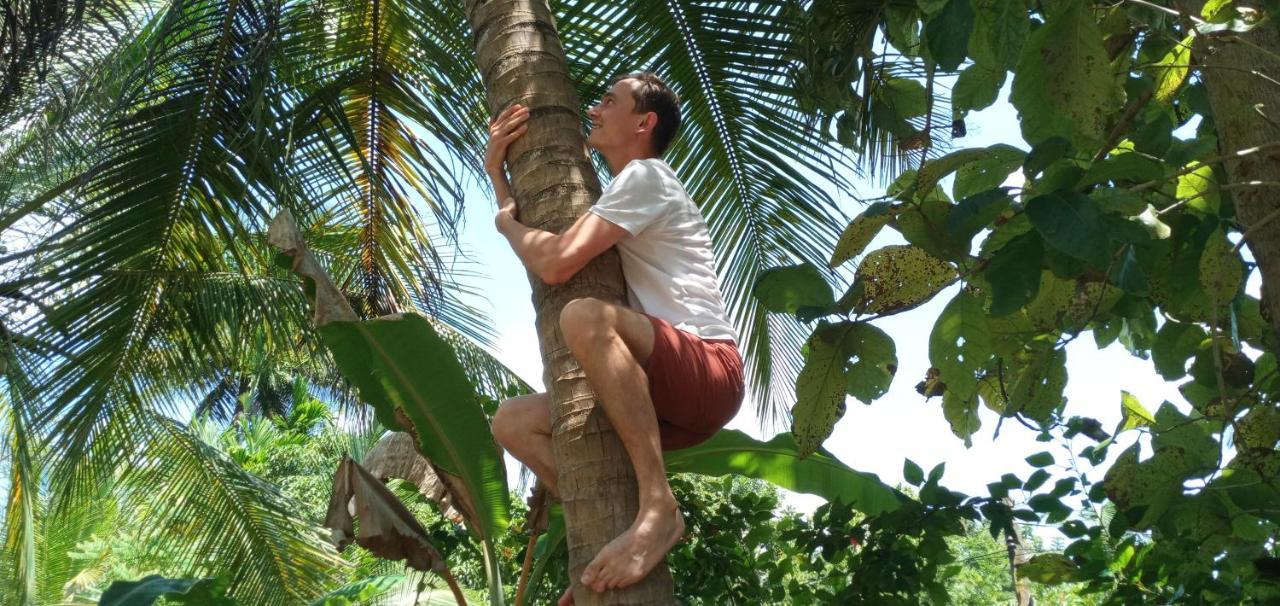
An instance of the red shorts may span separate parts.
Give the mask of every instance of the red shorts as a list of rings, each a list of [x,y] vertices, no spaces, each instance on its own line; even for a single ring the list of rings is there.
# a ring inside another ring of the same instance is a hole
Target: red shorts
[[[717,339],[704,340],[690,333],[676,329],[667,321],[645,314],[653,326],[655,334],[654,348],[644,369],[649,379],[650,394],[658,420],[662,449],[667,450],[686,448],[705,441],[726,425],[738,413],[744,394],[743,363],[734,341]]]

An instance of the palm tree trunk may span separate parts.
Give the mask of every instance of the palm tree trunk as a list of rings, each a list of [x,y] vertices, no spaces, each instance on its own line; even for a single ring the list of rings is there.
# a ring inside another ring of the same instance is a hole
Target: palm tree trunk
[[[1280,142],[1280,87],[1274,80],[1280,73],[1280,28],[1269,22],[1244,33],[1220,35],[1207,39],[1202,35],[1196,50],[1213,112],[1220,150],[1227,153]],[[1237,217],[1247,236],[1247,244],[1261,271],[1263,307],[1275,332],[1280,338],[1280,217],[1275,216],[1280,210],[1280,149],[1273,147],[1225,163],[1230,183],[1239,185],[1258,183],[1232,191]],[[1259,0],[1240,0],[1234,6],[1260,9],[1263,3]],[[1198,13],[1203,1],[1192,2]],[[1242,66],[1253,72],[1240,71]]]
[[[585,149],[580,104],[546,0],[466,0],[466,9],[491,112],[495,113],[517,101],[531,108],[528,133],[513,143],[508,153],[508,166],[522,224],[556,233],[563,231],[597,199],[601,189]],[[564,506],[571,579],[577,579],[598,550],[629,527],[638,511],[638,495],[634,471],[622,445],[608,423],[578,363],[566,347],[558,325],[561,308],[573,298],[590,297],[623,304],[626,292],[618,255],[612,249],[592,262],[567,284],[551,287],[530,274],[545,380],[553,400],[552,418],[555,455],[560,474],[558,484]],[[660,564],[646,579],[630,587],[600,595],[578,585],[574,598],[579,606],[673,604],[673,581],[665,564]]]

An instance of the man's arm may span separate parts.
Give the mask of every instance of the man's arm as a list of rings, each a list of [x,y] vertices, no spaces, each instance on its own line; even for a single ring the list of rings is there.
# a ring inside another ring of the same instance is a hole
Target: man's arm
[[[592,259],[611,247],[628,234],[624,229],[590,212],[585,213],[568,229],[560,235],[523,225],[514,219],[512,212],[514,206],[514,202],[500,209],[496,221],[498,229],[506,238],[524,265],[547,284],[561,284],[577,273]]]
[[[560,235],[523,225],[515,219],[516,207],[505,171],[506,151],[511,142],[523,135],[527,128],[523,123],[529,118],[527,109],[519,105],[512,105],[491,121],[489,142],[484,164],[500,206],[495,221],[498,229],[506,238],[524,265],[547,284],[559,284],[565,282],[583,268],[589,261],[615,244],[629,233],[624,229],[589,212],[580,217],[569,229]]]

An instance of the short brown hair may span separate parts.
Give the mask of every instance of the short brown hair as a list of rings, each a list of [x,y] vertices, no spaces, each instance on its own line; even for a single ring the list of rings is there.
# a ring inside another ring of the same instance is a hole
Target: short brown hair
[[[659,156],[663,154],[675,137],[681,124],[681,115],[678,95],[654,72],[642,71],[617,76],[610,85],[615,84],[623,80],[632,79],[639,81],[641,85],[633,91],[636,113],[654,112],[658,118],[653,133],[652,144],[653,152]]]

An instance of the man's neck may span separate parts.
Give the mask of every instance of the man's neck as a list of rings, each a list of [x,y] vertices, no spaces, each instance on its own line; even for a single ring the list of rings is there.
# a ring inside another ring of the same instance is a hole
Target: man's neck
[[[610,169],[611,174],[615,176],[621,172],[632,160],[641,159],[654,158],[658,156],[643,150],[633,149],[605,155],[605,160]]]

